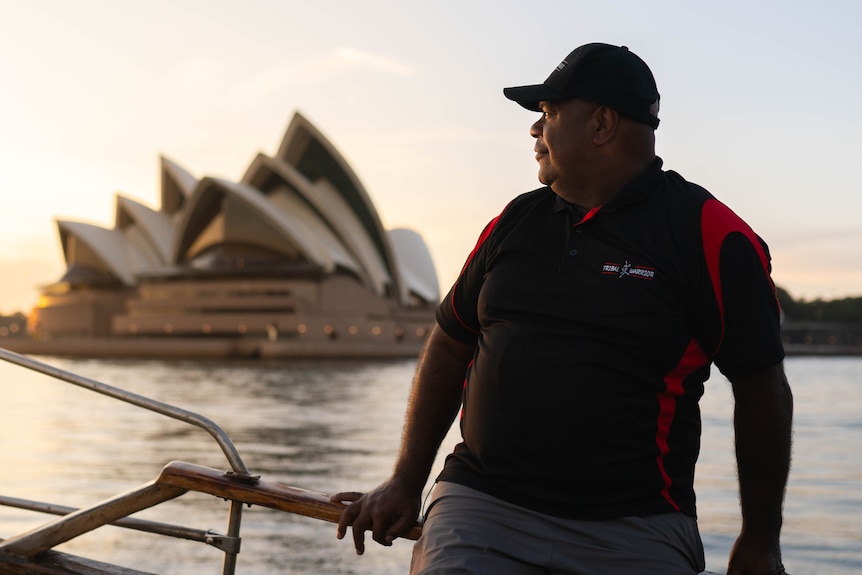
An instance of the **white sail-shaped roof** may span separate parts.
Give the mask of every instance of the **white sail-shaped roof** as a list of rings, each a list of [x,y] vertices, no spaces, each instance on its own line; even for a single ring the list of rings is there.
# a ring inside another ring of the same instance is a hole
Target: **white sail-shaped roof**
[[[174,229],[170,217],[163,212],[157,212],[140,203],[117,194],[116,206],[115,228],[121,230],[129,230],[131,226],[136,226],[143,241],[154,251],[158,258],[158,262],[163,265],[171,261],[174,237]]]
[[[357,217],[382,258],[389,274],[403,303],[405,303],[406,291],[401,284],[395,254],[375,208],[363,185],[349,165],[337,150],[319,130],[300,114],[296,113],[290,123],[275,158],[295,167],[303,176],[313,183],[326,179],[343,199]]]
[[[209,177],[201,180],[191,198],[181,221],[173,252],[173,262],[182,263],[195,254],[188,253],[204,233],[214,234],[210,242],[234,241],[263,246],[291,257],[299,256],[304,260],[320,266],[324,271],[333,272],[337,266],[359,273],[360,269],[328,227],[308,208],[298,203],[288,201],[286,206],[276,206],[256,189],[246,185]],[[217,223],[221,230],[214,232],[211,227]]]
[[[120,229],[106,229],[98,226],[77,222],[59,221],[57,222],[67,267],[81,266],[99,270],[110,274],[129,287],[135,285],[137,272],[151,268],[157,263],[152,261],[152,252],[145,247],[133,233],[131,239]]]
[[[242,181],[259,189],[266,194],[275,202],[278,195],[298,196],[314,210],[325,224],[329,226],[344,246],[361,266],[370,283],[369,287],[374,293],[381,295],[385,293],[387,285],[393,282],[381,254],[367,233],[357,216],[338,191],[326,180],[319,180],[313,185],[298,170],[282,161],[260,153],[250,166]]]
[[[160,156],[161,187],[161,210],[168,214],[174,214],[180,210],[193,193],[198,183],[198,179],[176,163],[164,156]]]
[[[389,234],[400,264],[400,271],[405,284],[408,290],[427,302],[435,302],[440,300],[440,293],[436,270],[430,253],[422,237],[413,230],[402,228],[390,230]]]

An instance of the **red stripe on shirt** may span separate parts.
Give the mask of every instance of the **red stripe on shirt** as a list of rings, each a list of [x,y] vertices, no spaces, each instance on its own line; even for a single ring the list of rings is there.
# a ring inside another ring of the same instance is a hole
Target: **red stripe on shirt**
[[[598,206],[593,208],[588,211],[577,225],[582,224],[592,219],[600,210],[602,206]]]
[[[677,366],[664,377],[665,390],[657,394],[659,409],[657,424],[656,442],[659,452],[656,458],[656,463],[664,483],[661,493],[664,498],[675,510],[679,511],[680,507],[669,493],[672,481],[665,467],[665,458],[670,451],[668,439],[676,412],[676,399],[684,395],[684,382],[686,378],[696,371],[709,363],[710,359],[693,338],[689,343],[686,350]]]
[[[501,213],[487,224],[483,230],[476,244],[462,267],[461,273],[462,275],[467,266],[472,260],[481,247],[488,238],[503,214]]]
[[[488,238],[499,221],[502,213],[489,222],[483,230],[476,244],[462,267],[460,274],[461,276],[480,248]],[[452,296],[450,299],[453,312],[456,319],[464,328],[474,333],[478,333],[478,330],[466,324],[461,318],[455,304],[455,293],[457,290],[458,280],[452,288]]]
[[[721,324],[721,333],[716,350],[720,348],[724,336],[725,316],[720,265],[721,248],[724,241],[730,233],[741,233],[747,238],[756,251],[766,274],[769,275],[769,259],[758,237],[750,227],[726,206],[717,200],[711,199],[704,203],[701,215],[701,225],[704,253],[712,286],[718,305]]]

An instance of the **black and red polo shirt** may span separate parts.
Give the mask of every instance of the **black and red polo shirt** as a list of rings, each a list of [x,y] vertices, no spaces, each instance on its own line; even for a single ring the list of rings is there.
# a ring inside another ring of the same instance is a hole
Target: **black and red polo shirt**
[[[448,458],[439,479],[460,483],[539,512],[570,518],[607,518],[678,510],[695,516],[694,469],[699,450],[701,425],[698,403],[712,362],[728,377],[777,365],[784,356],[779,334],[779,310],[770,274],[768,247],[744,222],[705,190],[666,170],[658,160],[605,205],[582,215],[546,187],[518,196],[486,227],[456,282],[436,312],[439,324],[450,337],[478,346],[465,381],[461,427],[463,440]]]

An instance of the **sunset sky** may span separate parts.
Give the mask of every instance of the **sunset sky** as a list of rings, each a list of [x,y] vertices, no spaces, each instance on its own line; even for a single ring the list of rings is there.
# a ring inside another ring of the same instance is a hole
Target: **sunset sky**
[[[273,155],[294,111],[300,111],[330,139],[356,171],[378,209],[385,227],[410,227],[422,233],[435,260],[442,291],[446,292],[485,223],[515,195],[538,186],[529,128],[536,116],[503,98],[502,87],[541,82],[567,53],[580,44],[597,41],[626,45],[650,64],[662,95],[657,147],[666,167],[704,186],[750,223],[772,248],[774,281],[798,298],[862,296],[862,195],[857,191],[862,149],[862,4],[827,0],[819,2],[557,1],[408,1],[124,0],[0,0],[0,313],[30,310],[41,286],[61,278],[64,267],[54,220],[71,219],[112,227],[117,192],[155,208],[159,207],[158,158],[162,153],[195,174],[238,180],[258,151]]]

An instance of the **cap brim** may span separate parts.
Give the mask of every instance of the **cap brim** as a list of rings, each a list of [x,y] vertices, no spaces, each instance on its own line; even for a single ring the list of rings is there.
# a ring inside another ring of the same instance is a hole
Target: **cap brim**
[[[547,101],[563,99],[566,97],[542,84],[534,85],[504,88],[503,92],[506,98],[516,102],[526,109],[534,111],[541,111],[539,104],[542,101]]]

